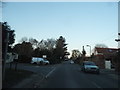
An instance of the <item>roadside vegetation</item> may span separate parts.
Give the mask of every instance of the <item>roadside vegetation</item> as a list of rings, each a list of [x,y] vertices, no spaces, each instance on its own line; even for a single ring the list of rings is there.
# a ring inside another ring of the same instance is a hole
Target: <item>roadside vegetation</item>
[[[4,52],[6,48],[5,47],[6,43],[5,41],[7,37],[7,33],[9,33],[9,37],[8,48],[7,52],[13,53],[17,53],[19,55],[18,60],[18,62],[23,63],[30,63],[33,56],[34,57],[39,57],[43,58],[44,55],[48,56],[45,58],[49,60],[51,64],[58,63],[59,63],[65,59],[69,54],[69,52],[67,52],[67,46],[65,38],[62,36],[61,36],[57,39],[49,38],[46,40],[42,39],[38,40],[34,38],[29,38],[25,37],[21,38],[20,42],[14,45],[13,45],[15,41],[15,30],[12,30],[10,26],[9,26],[7,22],[1,22],[2,26],[2,50],[3,54],[2,52],[3,59],[6,57],[4,57],[5,52]]]
[[[15,85],[16,85],[20,82],[26,78],[28,78],[33,74],[35,73],[29,71],[23,70],[19,70],[15,71],[14,69],[9,69],[7,68],[6,70],[5,79],[2,85],[3,85],[3,88],[10,88]]]

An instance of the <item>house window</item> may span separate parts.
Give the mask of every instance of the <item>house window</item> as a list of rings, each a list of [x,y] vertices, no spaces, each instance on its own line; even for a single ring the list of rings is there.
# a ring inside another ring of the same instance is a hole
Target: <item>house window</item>
[[[112,52],[111,48],[110,50],[109,48],[109,52]]]

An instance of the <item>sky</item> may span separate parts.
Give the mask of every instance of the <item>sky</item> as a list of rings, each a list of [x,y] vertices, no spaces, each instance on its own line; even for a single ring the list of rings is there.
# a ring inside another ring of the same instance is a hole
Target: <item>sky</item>
[[[67,47],[68,45],[68,50],[71,54],[72,49],[78,49],[81,53],[82,51],[82,46],[84,46],[87,53],[88,55],[90,51],[90,48],[85,45],[90,45],[92,49],[94,48],[96,44],[104,44],[110,48],[116,48],[118,47],[118,43],[114,40],[118,38],[118,3],[116,2],[5,2],[4,4],[3,2],[2,17],[2,22],[7,21],[8,23],[11,27],[11,29],[15,30],[15,35],[16,33],[15,39],[15,43],[18,43],[22,37],[33,38],[37,39],[39,41],[48,39],[52,38],[57,39],[61,36],[62,36],[66,39]]]

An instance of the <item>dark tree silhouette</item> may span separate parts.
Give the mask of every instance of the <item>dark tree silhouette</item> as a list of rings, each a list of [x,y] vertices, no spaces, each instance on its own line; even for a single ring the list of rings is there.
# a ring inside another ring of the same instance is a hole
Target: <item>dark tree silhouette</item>
[[[81,56],[81,54],[79,50],[74,50],[76,49],[72,50],[72,59],[76,59]]]
[[[86,52],[83,45],[83,49],[82,54],[84,57],[86,54]]]
[[[59,61],[64,59],[67,52],[67,47],[66,46],[67,44],[65,42],[65,37],[64,39],[61,35],[57,41],[56,46],[56,47],[54,51],[55,56]]]
[[[13,49],[15,53],[18,53],[19,55],[19,62],[26,62],[24,63],[29,62],[31,61],[31,59],[33,50],[32,45],[30,42],[21,42],[23,43],[16,44]]]
[[[7,40],[6,42],[7,34],[8,33],[9,33],[9,37],[8,46],[8,52],[12,51],[11,50],[11,47],[12,45],[15,41],[15,36],[14,32],[16,31],[10,29],[12,28],[6,23],[8,22],[0,22],[0,23],[2,26],[2,58],[4,55],[5,51],[5,47]]]

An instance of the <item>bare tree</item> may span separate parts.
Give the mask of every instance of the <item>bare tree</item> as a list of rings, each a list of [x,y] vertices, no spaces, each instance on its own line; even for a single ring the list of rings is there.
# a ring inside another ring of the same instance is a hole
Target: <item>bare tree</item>
[[[81,54],[79,50],[72,50],[72,57],[73,59],[77,59]]]
[[[108,46],[104,44],[96,44],[95,47],[104,48],[108,48]]]
[[[56,44],[56,40],[51,38],[52,39],[47,39],[47,41],[46,45],[48,49],[49,50],[50,50],[54,49]]]
[[[36,48],[38,47],[38,41],[36,39],[30,38],[29,37],[29,41],[35,49]]]
[[[28,38],[26,37],[22,37],[20,41],[22,43],[23,42],[27,42],[28,40]]]

